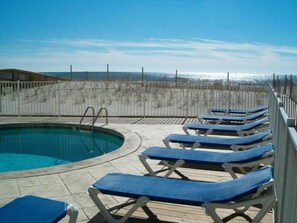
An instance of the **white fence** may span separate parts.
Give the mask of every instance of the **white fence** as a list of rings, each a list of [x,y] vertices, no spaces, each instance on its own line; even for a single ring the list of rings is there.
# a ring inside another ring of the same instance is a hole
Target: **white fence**
[[[0,84],[0,115],[16,115],[21,116],[25,115],[52,116],[81,116],[87,107],[91,106],[95,108],[96,112],[102,107],[106,107],[110,116],[161,116],[184,117],[193,117],[207,112],[208,107],[236,108],[241,109],[252,108],[268,104],[268,91],[269,87],[266,85],[261,85],[233,83],[229,84],[219,83],[183,83],[149,82],[84,81],[32,82],[2,82]]]
[[[277,94],[271,91],[269,95],[269,107],[271,119],[271,125],[273,136],[273,142],[275,150],[275,160],[274,175],[276,183],[277,202],[275,209],[275,222],[280,223],[293,223],[297,222],[297,214],[296,210],[297,206],[297,192],[296,188],[297,182],[297,135],[295,127],[295,119],[290,117],[291,116],[295,117],[296,114],[291,113],[292,104],[287,101],[286,105]],[[286,110],[291,111],[287,114]],[[283,108],[285,104],[287,108]]]

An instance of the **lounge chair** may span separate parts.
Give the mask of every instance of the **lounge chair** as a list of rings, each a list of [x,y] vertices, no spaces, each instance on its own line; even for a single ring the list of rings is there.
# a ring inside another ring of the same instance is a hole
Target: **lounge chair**
[[[166,137],[163,141],[166,147],[171,148],[170,143],[177,143],[183,148],[189,148],[193,149],[201,147],[210,148],[219,148],[226,149],[230,148],[234,150],[245,149],[251,148],[260,145],[268,143],[272,136],[270,129],[266,131],[260,132],[253,135],[237,137],[226,137],[204,136],[197,136],[181,134],[171,134]]]
[[[203,114],[205,115],[200,115],[197,117],[200,123],[213,123],[217,124],[226,123],[230,123],[245,124],[256,120],[263,117],[268,112],[266,111],[262,111],[251,115],[245,116],[223,116],[213,115]]]
[[[36,223],[40,222],[45,223],[50,223],[57,222],[64,218],[67,215],[69,215],[69,223],[75,223],[77,219],[78,213],[77,209],[75,207],[64,202],[34,196],[30,195],[27,195],[22,197],[17,198],[4,206],[0,208],[0,222],[7,223],[31,223],[35,222]]]
[[[269,127],[269,117],[265,117],[250,123],[241,125],[229,125],[209,124],[189,123],[184,125],[183,128],[186,134],[190,135],[190,130],[193,130],[198,135],[221,134],[236,135],[240,136],[254,134],[258,132],[258,131],[267,130]]]
[[[226,116],[226,114],[231,115],[229,114],[242,115],[247,115],[255,113],[266,110],[268,110],[268,106],[262,106],[260,107],[259,107],[251,109],[232,109],[216,108],[212,108],[208,109],[208,113],[211,114],[220,114],[224,113]]]
[[[274,188],[274,181],[272,175],[272,170],[271,166],[267,166],[238,178],[227,181],[221,182],[210,183],[194,181],[153,177],[140,176],[120,173],[112,173],[108,174],[90,186],[88,190],[89,195],[99,209],[104,218],[110,223],[121,223],[127,221],[132,214],[140,207],[147,208],[146,204],[150,201],[152,201],[181,204],[187,205],[200,206],[205,209],[206,213],[211,216],[215,223],[224,222],[216,212],[216,209],[229,209],[234,210],[236,214],[244,215],[250,206],[257,205],[262,207],[254,218],[252,222],[259,222],[272,207],[276,199]],[[133,200],[125,205],[134,204],[128,212],[120,219],[116,219],[112,216],[110,211],[115,209],[113,208],[108,210],[98,196],[100,193],[106,195],[127,197]]]
[[[146,159],[161,160],[163,164],[169,168],[168,171],[164,177],[168,177],[179,167],[185,164],[203,165],[218,166],[222,166],[234,178],[238,178],[233,168],[239,169],[241,174],[245,174],[259,168],[261,164],[268,165],[272,164],[274,151],[271,143],[264,145],[247,150],[243,151],[231,152],[221,152],[194,150],[170,149],[163,147],[149,147],[143,152],[139,155],[140,160],[147,170],[151,176],[156,176],[158,171],[154,172],[148,163]]]

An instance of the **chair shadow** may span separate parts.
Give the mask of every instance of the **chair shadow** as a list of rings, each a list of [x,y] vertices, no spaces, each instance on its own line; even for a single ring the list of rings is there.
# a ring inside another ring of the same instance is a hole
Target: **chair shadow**
[[[145,219],[143,218],[131,217],[125,222],[130,223],[176,223],[178,222],[166,221],[161,220],[146,206],[144,207],[142,207],[142,209],[146,214],[149,217]],[[91,219],[90,219],[89,223],[105,223],[106,221],[103,215],[100,212],[96,215]],[[122,216],[120,215],[112,214],[112,217],[116,219],[120,219]]]
[[[176,222],[160,220],[147,206],[143,207],[142,208],[145,213],[149,217],[145,219],[143,218],[131,217],[125,222],[130,223],[178,223]],[[243,214],[238,213],[234,213],[232,214],[231,214],[222,219],[223,222],[226,223],[234,219],[235,218],[240,217],[244,218],[247,222],[252,222],[253,219],[251,218],[247,215],[243,213]],[[100,212],[96,215],[91,219],[90,219],[89,223],[105,223],[106,221],[102,214]],[[114,214],[112,214],[112,217],[116,219],[120,219],[122,216]]]

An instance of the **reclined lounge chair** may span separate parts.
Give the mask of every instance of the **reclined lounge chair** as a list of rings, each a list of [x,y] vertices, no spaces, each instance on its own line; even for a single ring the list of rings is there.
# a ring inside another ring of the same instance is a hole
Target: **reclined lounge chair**
[[[262,207],[254,218],[252,222],[259,222],[272,207],[276,199],[274,188],[274,181],[272,175],[272,170],[271,166],[267,166],[238,178],[228,181],[212,183],[184,180],[141,176],[118,173],[112,173],[108,174],[89,187],[88,192],[91,198],[97,206],[108,223],[123,222],[127,221],[132,214],[140,207],[147,208],[146,204],[150,201],[152,201],[181,204],[187,205],[200,206],[205,209],[206,213],[211,216],[215,223],[219,223],[223,221],[216,212],[216,209],[230,209],[234,210],[236,214],[243,215],[248,210],[250,206],[257,205]],[[115,208],[108,210],[98,196],[100,193],[105,195],[118,196],[132,198],[132,200],[129,204],[134,204],[128,212],[120,219],[116,219],[111,215],[110,210]]]
[[[220,114],[224,113],[226,115],[233,115],[231,114],[240,115],[247,115],[255,113],[266,110],[268,110],[268,106],[262,106],[260,107],[259,107],[251,109],[233,109],[215,108],[209,108],[208,111],[209,114],[216,114],[220,113]]]
[[[238,168],[242,174],[246,174],[259,168],[261,164],[268,165],[272,164],[274,159],[273,155],[274,153],[273,146],[271,143],[264,145],[247,150],[243,151],[231,152],[220,152],[196,150],[169,149],[165,147],[149,147],[143,152],[139,155],[140,160],[147,170],[151,176],[157,176],[156,172],[159,171],[154,172],[148,163],[146,159],[161,160],[163,164],[169,168],[168,171],[164,177],[168,177],[179,167],[186,163],[189,164],[217,166],[222,166],[234,178],[238,178],[233,168]],[[245,168],[248,167],[249,169]]]
[[[170,143],[177,143],[183,148],[189,148],[193,149],[201,147],[208,148],[219,148],[226,149],[230,148],[234,150],[246,149],[254,147],[258,145],[262,145],[268,143],[272,136],[270,129],[266,131],[260,132],[253,135],[237,137],[226,137],[204,136],[197,136],[181,134],[171,134],[166,137],[163,141],[166,147],[171,148]]]
[[[245,116],[227,116],[209,115],[207,114],[198,116],[198,119],[200,123],[213,123],[215,124],[228,123],[245,124],[256,120],[263,117],[268,112],[266,111],[262,111],[251,115]]]
[[[229,125],[209,124],[189,123],[184,125],[183,128],[186,134],[190,135],[190,130],[194,130],[197,135],[201,135],[218,134],[237,135],[241,136],[245,135],[249,135],[257,133],[258,131],[267,130],[269,127],[269,117],[265,117],[250,123],[241,125]]]
[[[38,197],[30,195],[28,195],[21,197],[17,198],[4,206],[0,208],[0,222],[7,223],[34,223],[32,222],[52,223],[57,222],[64,218],[67,215],[69,215],[69,223],[75,223],[77,219],[78,214],[78,210],[73,206],[65,202],[58,201],[45,198]]]

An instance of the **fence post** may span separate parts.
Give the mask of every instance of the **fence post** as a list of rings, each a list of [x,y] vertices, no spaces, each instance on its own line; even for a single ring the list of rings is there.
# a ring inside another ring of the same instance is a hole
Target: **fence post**
[[[292,100],[293,86],[293,82],[292,73],[290,76],[290,85],[289,96]]]
[[[107,64],[107,68],[106,79],[108,82],[109,78],[109,64]]]
[[[142,76],[141,74],[142,87],[144,86],[144,68],[142,66]]]
[[[178,75],[178,71],[176,69],[175,80],[175,88],[177,88],[177,81]]]
[[[100,107],[101,109],[103,106],[103,84],[104,86],[103,81],[102,79],[100,82],[101,84],[100,90],[101,88],[101,94]],[[106,85],[106,89],[107,91],[107,87]]]
[[[287,182],[287,178],[293,176],[288,176],[288,173],[287,168],[290,168],[290,166],[288,166],[289,153],[288,148],[289,140],[289,129],[290,127],[294,128],[295,126],[295,119],[293,118],[289,118],[287,115],[286,119],[286,124],[285,131],[286,131],[284,140],[285,144],[283,145],[285,149],[285,151],[282,151],[285,153],[284,166],[283,173],[283,178],[284,186],[283,184],[284,189],[282,189],[281,193],[281,207],[279,212],[280,214],[280,222],[283,222],[284,218],[285,220],[284,215],[286,214],[284,209],[285,203],[286,194],[285,187],[285,183]],[[288,115],[287,114],[284,109],[285,108],[282,108],[285,114]],[[279,148],[283,148],[280,146],[276,147]]]
[[[277,93],[280,93],[281,89],[281,86],[279,77],[277,74],[277,80],[276,78],[277,84]]]
[[[20,80],[17,80],[17,96],[18,110],[17,108],[18,113],[17,111],[18,116],[20,116]]]
[[[145,82],[143,82],[143,115],[144,119],[146,114],[145,112],[146,108],[145,104],[146,106],[146,97],[145,86]]]
[[[58,80],[58,117],[62,116],[61,115],[61,91],[60,93],[61,89],[61,85],[60,87],[61,82],[62,81]]]
[[[287,84],[288,86],[287,81],[287,75],[285,75],[284,85],[283,94],[286,95],[287,89]]]
[[[187,87],[186,85],[186,91],[187,97],[186,95],[187,101],[187,106],[186,109],[187,107],[186,112],[186,116],[188,119],[189,113],[189,83],[186,83]]]
[[[274,72],[273,75],[273,80],[272,85],[275,90],[276,87],[276,77]]]
[[[227,74],[227,78],[228,92],[228,108],[230,111],[231,107],[231,94],[230,85],[229,72]]]
[[[73,76],[72,73],[72,65],[70,65],[70,80],[72,81]]]

